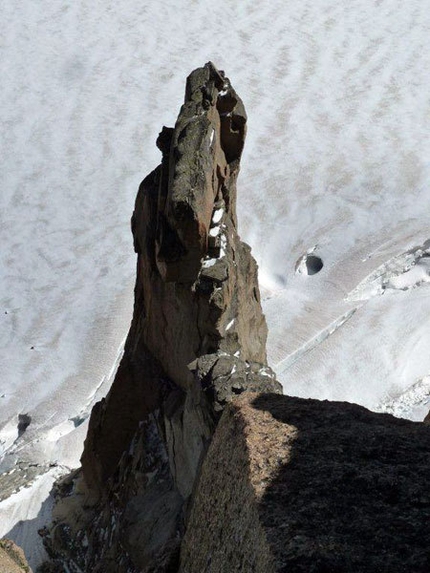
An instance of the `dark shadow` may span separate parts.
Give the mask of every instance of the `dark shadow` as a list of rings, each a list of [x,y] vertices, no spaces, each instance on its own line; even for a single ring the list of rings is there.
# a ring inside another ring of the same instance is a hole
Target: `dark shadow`
[[[47,499],[43,502],[39,511],[36,517],[32,519],[18,521],[14,527],[3,536],[12,540],[23,549],[25,556],[34,573],[36,573],[38,567],[43,561],[48,560],[48,556],[43,546],[42,538],[39,534],[38,531],[51,522],[51,518],[53,502],[53,491],[52,489]]]
[[[18,417],[18,423],[17,427],[18,431],[18,437],[21,437],[25,432],[29,426],[31,422],[31,418],[32,417],[27,414],[19,414]]]
[[[315,255],[307,255],[306,260],[307,275],[313,275],[318,273],[323,267],[323,262],[321,258]]]
[[[276,571],[288,573],[430,573],[430,428],[422,424],[394,418],[385,414],[376,414],[354,404],[312,400],[265,394],[257,397],[252,404],[254,408],[270,412],[276,420],[297,428],[297,436],[291,444],[291,458],[277,470],[267,487],[259,505],[260,519],[277,563]]]

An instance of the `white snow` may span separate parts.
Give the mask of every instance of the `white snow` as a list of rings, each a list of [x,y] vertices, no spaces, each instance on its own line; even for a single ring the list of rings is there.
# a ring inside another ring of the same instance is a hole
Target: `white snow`
[[[224,209],[220,208],[219,209],[215,209],[212,216],[212,223],[216,225],[220,222],[224,213]]]
[[[75,427],[76,420],[87,416],[94,401],[107,392],[130,321],[135,264],[129,222],[139,181],[161,160],[154,142],[163,124],[173,125],[182,101],[185,75],[210,59],[229,75],[248,112],[248,135],[238,183],[238,216],[241,237],[250,244],[259,264],[263,304],[269,328],[268,356],[288,394],[355,401],[377,410],[405,395],[401,415],[421,420],[427,406],[413,385],[430,375],[428,263],[424,257],[393,272],[389,264],[429,240],[428,214],[430,210],[430,105],[430,4],[419,0],[306,0],[254,2],[167,0],[162,5],[146,0],[92,2],[84,0],[59,5],[51,0],[2,4],[0,120],[2,124],[0,218],[0,371],[0,441],[5,451],[0,469],[9,470],[17,459],[78,463],[87,422]],[[295,273],[295,262],[317,243],[325,271],[308,277]],[[0,518],[5,532],[26,516],[23,503],[20,516],[11,507]],[[18,439],[18,413],[28,413],[33,421]]]
[[[306,275],[308,274],[306,264],[306,256],[302,256],[304,257],[301,257],[300,261],[296,269],[296,272],[300,274],[304,274]]]
[[[218,259],[216,258],[208,258],[210,259],[205,259],[202,264],[202,267],[205,268],[209,268],[215,265]]]
[[[425,250],[419,248],[401,254],[389,260],[378,267],[356,286],[354,290],[348,295],[347,300],[352,301],[366,300],[372,297],[388,293],[397,290],[408,290],[417,286],[421,286],[430,281],[429,273],[430,269],[430,258]]]
[[[227,241],[225,234],[221,233],[220,236],[220,253],[219,258],[220,258],[224,257],[226,253]]]
[[[267,368],[264,367],[260,369],[259,374],[262,376],[264,376],[272,378],[273,376]]]
[[[406,390],[398,395],[382,401],[377,410],[395,415],[401,417],[411,416],[411,410],[417,419],[421,420],[425,417],[429,410],[430,406],[430,376],[426,376],[419,380]]]
[[[400,290],[406,290],[420,286],[426,283],[430,282],[430,257],[426,257],[421,259],[411,268],[406,272],[400,275],[394,277],[389,280],[388,285],[389,288]]]
[[[66,472],[64,468],[54,468],[36,478],[34,482],[0,503],[0,536],[13,537],[14,541],[23,548],[30,564],[40,563],[47,558],[41,538],[36,531],[41,528],[49,521],[52,509],[53,499],[50,494],[54,481]],[[13,522],[14,526],[13,535],[10,534],[10,526]]]

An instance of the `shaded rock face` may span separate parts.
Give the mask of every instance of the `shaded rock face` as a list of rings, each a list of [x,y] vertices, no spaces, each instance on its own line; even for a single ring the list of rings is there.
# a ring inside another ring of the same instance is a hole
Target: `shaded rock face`
[[[395,418],[386,414],[375,414],[357,405],[277,396],[243,394],[225,409],[202,467],[198,490],[181,550],[180,573],[268,573],[293,571],[297,573],[402,572],[427,573],[430,569],[430,553],[428,545],[430,535],[430,428],[423,424]]]
[[[245,390],[282,392],[266,362],[266,323],[261,310],[256,264],[247,245],[241,242],[237,233],[236,206],[236,183],[246,130],[246,114],[242,103],[226,77],[210,63],[193,72],[187,80],[185,100],[174,129],[164,128],[156,142],[162,153],[162,163],[141,183],[132,219],[134,246],[138,256],[134,314],[123,357],[110,393],[93,408],[82,460],[82,471],[59,485],[54,527],[44,537],[50,553],[70,568],[79,567],[82,571],[119,573],[177,571],[180,542],[186,527],[189,507],[201,463],[222,410],[233,397]]]

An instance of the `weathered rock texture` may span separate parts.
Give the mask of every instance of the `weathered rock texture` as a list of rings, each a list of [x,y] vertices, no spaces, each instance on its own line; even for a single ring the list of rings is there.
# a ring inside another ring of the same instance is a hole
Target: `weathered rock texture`
[[[386,414],[376,414],[354,404],[297,399],[284,396],[243,394],[225,409],[204,462],[198,489],[181,552],[181,573],[303,573],[398,573],[402,572],[426,573],[430,572],[430,428],[424,424],[398,419]]]
[[[0,539],[0,573],[32,573],[21,548],[17,546],[14,542],[7,539]]]
[[[54,527],[46,535],[46,544],[51,554],[70,567],[94,573],[159,572],[177,570],[180,543],[186,526],[188,511],[200,466],[222,409],[234,396],[246,390],[281,392],[281,387],[266,364],[266,323],[261,310],[256,265],[248,246],[241,242],[237,233],[236,208],[236,183],[246,130],[246,114],[242,103],[226,77],[209,63],[193,72],[187,80],[185,100],[174,129],[164,128],[156,142],[162,153],[162,163],[141,183],[131,223],[135,249],[138,256],[134,314],[122,361],[110,392],[93,410],[82,460],[82,472],[68,478],[59,487]]]

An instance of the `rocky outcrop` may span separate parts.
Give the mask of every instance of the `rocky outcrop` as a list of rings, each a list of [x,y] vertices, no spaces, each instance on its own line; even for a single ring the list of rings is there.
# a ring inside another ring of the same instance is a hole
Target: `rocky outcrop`
[[[180,544],[187,522],[190,504],[202,461],[223,407],[244,390],[280,392],[281,388],[266,362],[266,323],[261,310],[256,265],[249,248],[238,236],[236,214],[236,183],[246,130],[246,114],[242,102],[223,73],[209,63],[193,72],[187,80],[185,100],[174,129],[164,127],[156,142],[162,153],[162,163],[141,183],[132,220],[134,247],[138,256],[134,314],[123,357],[114,382],[106,398],[93,408],[82,460],[82,470],[59,484],[53,526],[45,534],[46,545],[52,556],[71,570],[105,573],[177,571]]]
[[[226,408],[204,461],[199,485],[181,552],[180,573],[259,573],[292,572],[369,573],[428,573],[430,569],[430,428],[423,424],[395,418],[386,414],[376,414],[354,404],[297,399],[284,396],[244,394]]]
[[[24,554],[21,548],[16,545],[13,541],[6,539],[0,539],[0,573],[32,573]]]
[[[430,571],[428,544],[430,537],[430,427],[372,412],[353,404],[323,402],[280,396],[281,389],[266,361],[266,325],[260,306],[256,263],[237,233],[236,184],[245,137],[246,117],[243,105],[227,78],[210,63],[192,73],[187,81],[185,100],[174,129],[164,127],[156,142],[162,153],[162,163],[141,183],[132,220],[137,267],[134,314],[121,363],[108,396],[93,408],[80,469],[57,484],[53,526],[41,532],[53,561],[40,571],[100,573],[310,573],[393,573]]]

